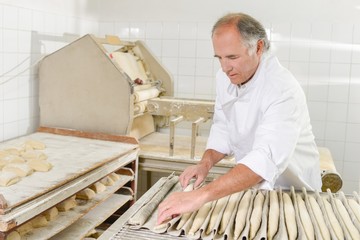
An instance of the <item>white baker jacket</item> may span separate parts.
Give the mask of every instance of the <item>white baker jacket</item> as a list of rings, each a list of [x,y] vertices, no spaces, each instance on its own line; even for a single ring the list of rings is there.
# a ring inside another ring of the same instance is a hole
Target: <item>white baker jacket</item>
[[[256,188],[267,189],[280,188],[287,189],[293,186],[297,189],[304,187],[308,190],[321,190],[321,184],[319,155],[312,131],[305,96],[301,87],[297,81],[289,71],[280,65],[276,57],[272,56],[263,57],[253,78],[245,84],[240,86],[232,84],[224,72],[220,69],[216,76],[216,86],[217,94],[213,122],[207,144],[207,149],[212,149],[228,155],[233,154],[237,163],[244,164],[264,179]]]

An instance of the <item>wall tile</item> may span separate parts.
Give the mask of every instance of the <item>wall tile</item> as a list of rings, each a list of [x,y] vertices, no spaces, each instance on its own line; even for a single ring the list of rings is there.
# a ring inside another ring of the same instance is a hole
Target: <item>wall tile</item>
[[[3,101],[4,113],[4,123],[8,123],[13,122],[18,120],[18,99],[8,99],[10,100],[5,100]]]
[[[146,25],[145,23],[141,22],[131,22],[130,25],[130,39],[133,40],[139,40],[145,39]]]
[[[320,146],[322,146],[324,145],[323,142],[325,138],[325,130],[326,122],[324,121],[318,121],[311,119],[311,120],[312,130],[315,137],[315,139],[318,145],[319,145],[320,141],[321,142]],[[311,118],[311,116],[309,117]]]
[[[338,162],[342,162],[344,161],[345,143],[346,142],[340,141],[325,141],[325,147],[326,147],[330,150],[333,160]]]
[[[317,41],[315,42],[311,42],[310,53],[310,61],[313,62],[321,62],[325,63],[330,62],[331,54],[331,46],[330,42],[329,44],[320,43]]]
[[[18,51],[18,37],[17,30],[12,30],[4,29],[3,32],[3,48],[5,52],[8,52],[13,53]]]
[[[310,46],[309,42],[293,42],[291,43],[290,56],[290,60],[293,61],[297,61],[308,62],[310,57]]]
[[[37,11],[33,11],[32,14],[32,29],[33,31],[44,32],[45,18],[44,13],[42,12]]]
[[[284,61],[289,61],[290,57],[290,50],[291,46],[289,42],[271,42],[271,48],[270,48],[272,53],[273,53],[278,57],[279,61],[283,64]]]
[[[347,124],[346,133],[346,140],[347,142],[360,143],[360,124],[356,124],[351,123]]]
[[[347,118],[348,105],[345,103],[338,103],[328,102],[327,107],[327,115],[326,119],[327,121],[338,122],[346,122]]]
[[[197,23],[195,22],[180,22],[179,29],[179,35],[180,39],[192,39],[192,40],[196,39],[197,33]]]
[[[181,75],[194,75],[196,70],[196,59],[192,58],[181,58],[179,59],[179,63],[178,74]]]
[[[317,22],[312,24],[312,41],[319,42],[331,42],[332,34],[332,24],[330,23],[325,23]]]
[[[211,41],[207,40],[198,40],[196,44],[196,57],[201,58],[213,58],[214,54],[214,52]]]
[[[325,137],[327,140],[334,141],[345,141],[346,137],[346,123],[334,122],[327,122],[326,125],[325,133]]]
[[[147,45],[151,51],[155,56],[162,56],[162,42],[161,40],[151,39],[147,39],[146,42]]]
[[[316,121],[324,121],[326,120],[327,108],[328,103],[326,102],[315,102],[309,101],[308,104],[308,108],[311,120]]]
[[[7,140],[15,138],[19,136],[18,131],[18,122],[11,122],[7,123],[4,123],[3,128],[3,137],[4,141]]]
[[[5,5],[3,8],[3,27],[7,29],[17,29],[18,27],[18,9],[17,7],[9,6]]]
[[[177,57],[179,54],[179,40],[173,39],[175,40],[163,40],[162,43],[162,56],[167,57]]]
[[[283,41],[287,42],[290,41],[291,35],[291,24],[289,23],[273,23],[271,27],[271,41]]]
[[[210,41],[211,39],[211,31],[213,26],[213,22],[199,22],[197,25],[197,39],[207,40]]]
[[[192,40],[180,40],[179,43],[179,57],[195,57],[196,55],[196,41]]]
[[[20,8],[18,10],[18,28],[21,30],[31,30],[32,22],[32,11],[30,9]]]
[[[346,142],[345,149],[344,160],[348,162],[360,162],[360,157],[359,159],[360,153],[360,143],[354,143],[348,142],[347,144]]]
[[[197,77],[196,78],[195,86],[196,92],[196,97],[203,96],[202,99],[206,98],[210,98],[208,97],[211,96],[212,86],[213,85],[212,78],[200,76],[199,76]]]
[[[360,103],[356,104],[349,104],[348,106],[348,110],[347,121],[350,123],[360,123]]]
[[[174,76],[175,75],[178,73],[178,58],[176,57],[163,57],[160,59],[162,59],[161,61],[163,65],[170,73],[170,74]]]
[[[130,24],[127,22],[115,22],[115,26],[114,33],[116,35],[121,39],[126,39],[126,40],[130,38]]]
[[[213,63],[212,59],[208,59],[204,58],[203,59],[199,58],[196,61],[196,73],[195,71],[196,76],[206,76],[211,77],[212,75],[212,70],[213,68],[212,63]],[[209,93],[210,95],[210,92]]]
[[[350,162],[344,161],[344,168],[343,172],[347,174],[343,174],[342,177],[344,181],[359,181],[359,176],[360,162]]]
[[[179,23],[177,22],[163,22],[163,28],[162,37],[165,39],[174,39],[178,40],[179,38]]]
[[[145,32],[146,39],[157,39],[161,38],[162,34],[162,23],[160,22],[150,22],[146,23],[146,34]]]
[[[193,97],[194,95],[195,84],[194,77],[192,76],[179,76],[178,89],[179,93],[186,94],[188,94],[188,96]]]

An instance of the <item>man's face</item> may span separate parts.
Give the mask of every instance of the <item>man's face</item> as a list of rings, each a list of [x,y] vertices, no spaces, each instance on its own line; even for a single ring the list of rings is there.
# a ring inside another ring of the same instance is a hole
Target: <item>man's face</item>
[[[247,82],[255,73],[260,61],[262,50],[261,52],[262,43],[260,40],[257,44],[257,50],[249,52],[243,41],[240,34],[237,30],[233,25],[227,25],[217,28],[213,34],[212,40],[215,56],[219,59],[222,69],[227,75],[230,79],[233,84],[241,84]]]

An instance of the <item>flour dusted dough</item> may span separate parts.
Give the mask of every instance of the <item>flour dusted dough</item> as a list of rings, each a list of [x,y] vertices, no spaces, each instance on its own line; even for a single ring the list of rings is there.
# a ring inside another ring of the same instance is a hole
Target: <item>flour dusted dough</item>
[[[77,203],[75,199],[75,196],[74,196],[72,197],[71,197],[56,205],[56,206],[58,210],[58,211],[63,212],[69,211],[71,209],[77,206]]]
[[[12,172],[0,172],[0,186],[6,187],[16,183],[21,179],[18,175]]]
[[[344,224],[348,230],[351,237],[351,239],[360,239],[360,235],[358,231],[352,222],[352,221],[346,209],[342,203],[340,199],[334,198],[334,201],[340,215],[344,222]]]
[[[45,217],[47,221],[51,221],[55,219],[58,215],[58,209],[55,207],[53,207],[49,209],[44,212],[43,214]]]
[[[29,221],[19,226],[16,230],[20,235],[21,236],[23,236],[28,233],[32,231],[33,229],[33,227],[31,221]]]
[[[245,226],[247,213],[249,209],[252,194],[251,190],[247,190],[240,201],[237,212],[235,220],[235,225],[234,234],[236,240],[239,237]]]
[[[99,181],[106,186],[110,186],[114,185],[114,181],[108,176],[104,177],[104,178]]]
[[[297,230],[295,214],[295,210],[289,194],[285,193],[283,193],[283,204],[284,209],[285,223],[289,240],[295,240],[297,236]]]
[[[48,222],[45,216],[43,215],[39,215],[37,216],[31,220],[31,223],[34,228],[38,228],[47,226],[48,224]]]
[[[270,196],[269,212],[268,219],[268,230],[267,235],[269,240],[272,240],[276,233],[278,229],[279,221],[279,212],[280,214],[279,204],[278,195],[276,191],[273,190],[269,192]]]
[[[360,205],[353,199],[348,199],[348,202],[350,207],[358,221],[360,222]]]
[[[250,222],[250,239],[253,239],[255,236],[257,232],[260,227],[261,223],[261,218],[263,205],[265,198],[262,192],[259,191],[256,196],[254,201],[253,208],[251,215]]]
[[[3,167],[2,171],[5,172],[12,172],[16,174],[17,176],[21,177],[25,177],[33,173],[33,170],[28,164],[24,163],[10,163],[12,164],[7,164],[7,165]]]
[[[335,215],[331,205],[325,198],[322,198],[326,212],[327,215],[332,228],[333,229],[335,234],[338,239],[344,239],[344,234],[339,222],[338,221]]]
[[[6,240],[21,240],[21,238],[20,234],[16,231],[13,231],[6,236]]]
[[[109,177],[115,182],[119,180],[120,178],[119,174],[118,174],[114,172],[110,174],[109,173]]]
[[[53,166],[52,165],[51,163],[46,160],[34,159],[32,159],[27,162],[30,167],[34,170],[40,172],[47,172],[51,170]]]
[[[221,211],[225,206],[227,203],[230,196],[226,196],[216,201],[216,204],[210,218],[210,220],[206,230],[206,234],[210,234],[213,229],[215,228],[215,224],[219,216]]]
[[[96,194],[93,190],[89,188],[86,188],[76,194],[76,198],[78,199],[89,200],[93,198]]]
[[[235,193],[230,196],[228,203],[225,209],[221,220],[220,225],[218,232],[219,234],[223,234],[224,233],[226,228],[235,209],[236,205],[237,202],[241,192],[237,192],[239,193]]]
[[[297,197],[298,207],[299,207],[299,211],[301,222],[304,228],[305,233],[308,239],[310,240],[314,240],[314,229],[309,213],[307,209],[304,201],[300,195],[299,194],[295,197]]]
[[[310,205],[314,213],[315,218],[318,224],[323,239],[329,239],[331,238],[330,233],[327,226],[326,225],[324,217],[320,207],[316,200],[313,196],[309,195],[308,197]]]
[[[47,146],[43,143],[39,141],[35,140],[28,140],[25,142],[25,146],[28,146],[32,148],[32,149],[39,150],[44,150],[46,147]]]
[[[94,183],[91,187],[90,185],[90,188],[97,193],[100,193],[105,191],[106,190],[106,186],[100,182],[98,182]]]
[[[188,233],[190,235],[195,235],[195,232],[198,231],[201,226],[204,222],[208,214],[211,209],[213,202],[209,202],[205,204],[204,204],[198,211],[195,217],[191,227]]]
[[[25,161],[26,160],[21,157],[17,155],[9,155],[7,156],[2,158],[2,160],[3,160],[8,163],[24,163]]]
[[[26,151],[21,154],[21,155],[24,159],[28,161],[33,160],[47,160],[47,155],[42,152],[38,151]]]

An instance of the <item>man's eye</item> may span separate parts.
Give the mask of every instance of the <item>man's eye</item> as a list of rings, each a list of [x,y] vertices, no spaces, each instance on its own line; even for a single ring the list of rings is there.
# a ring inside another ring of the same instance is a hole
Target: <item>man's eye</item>
[[[233,60],[238,58],[238,56],[228,56],[230,57],[228,58]]]

